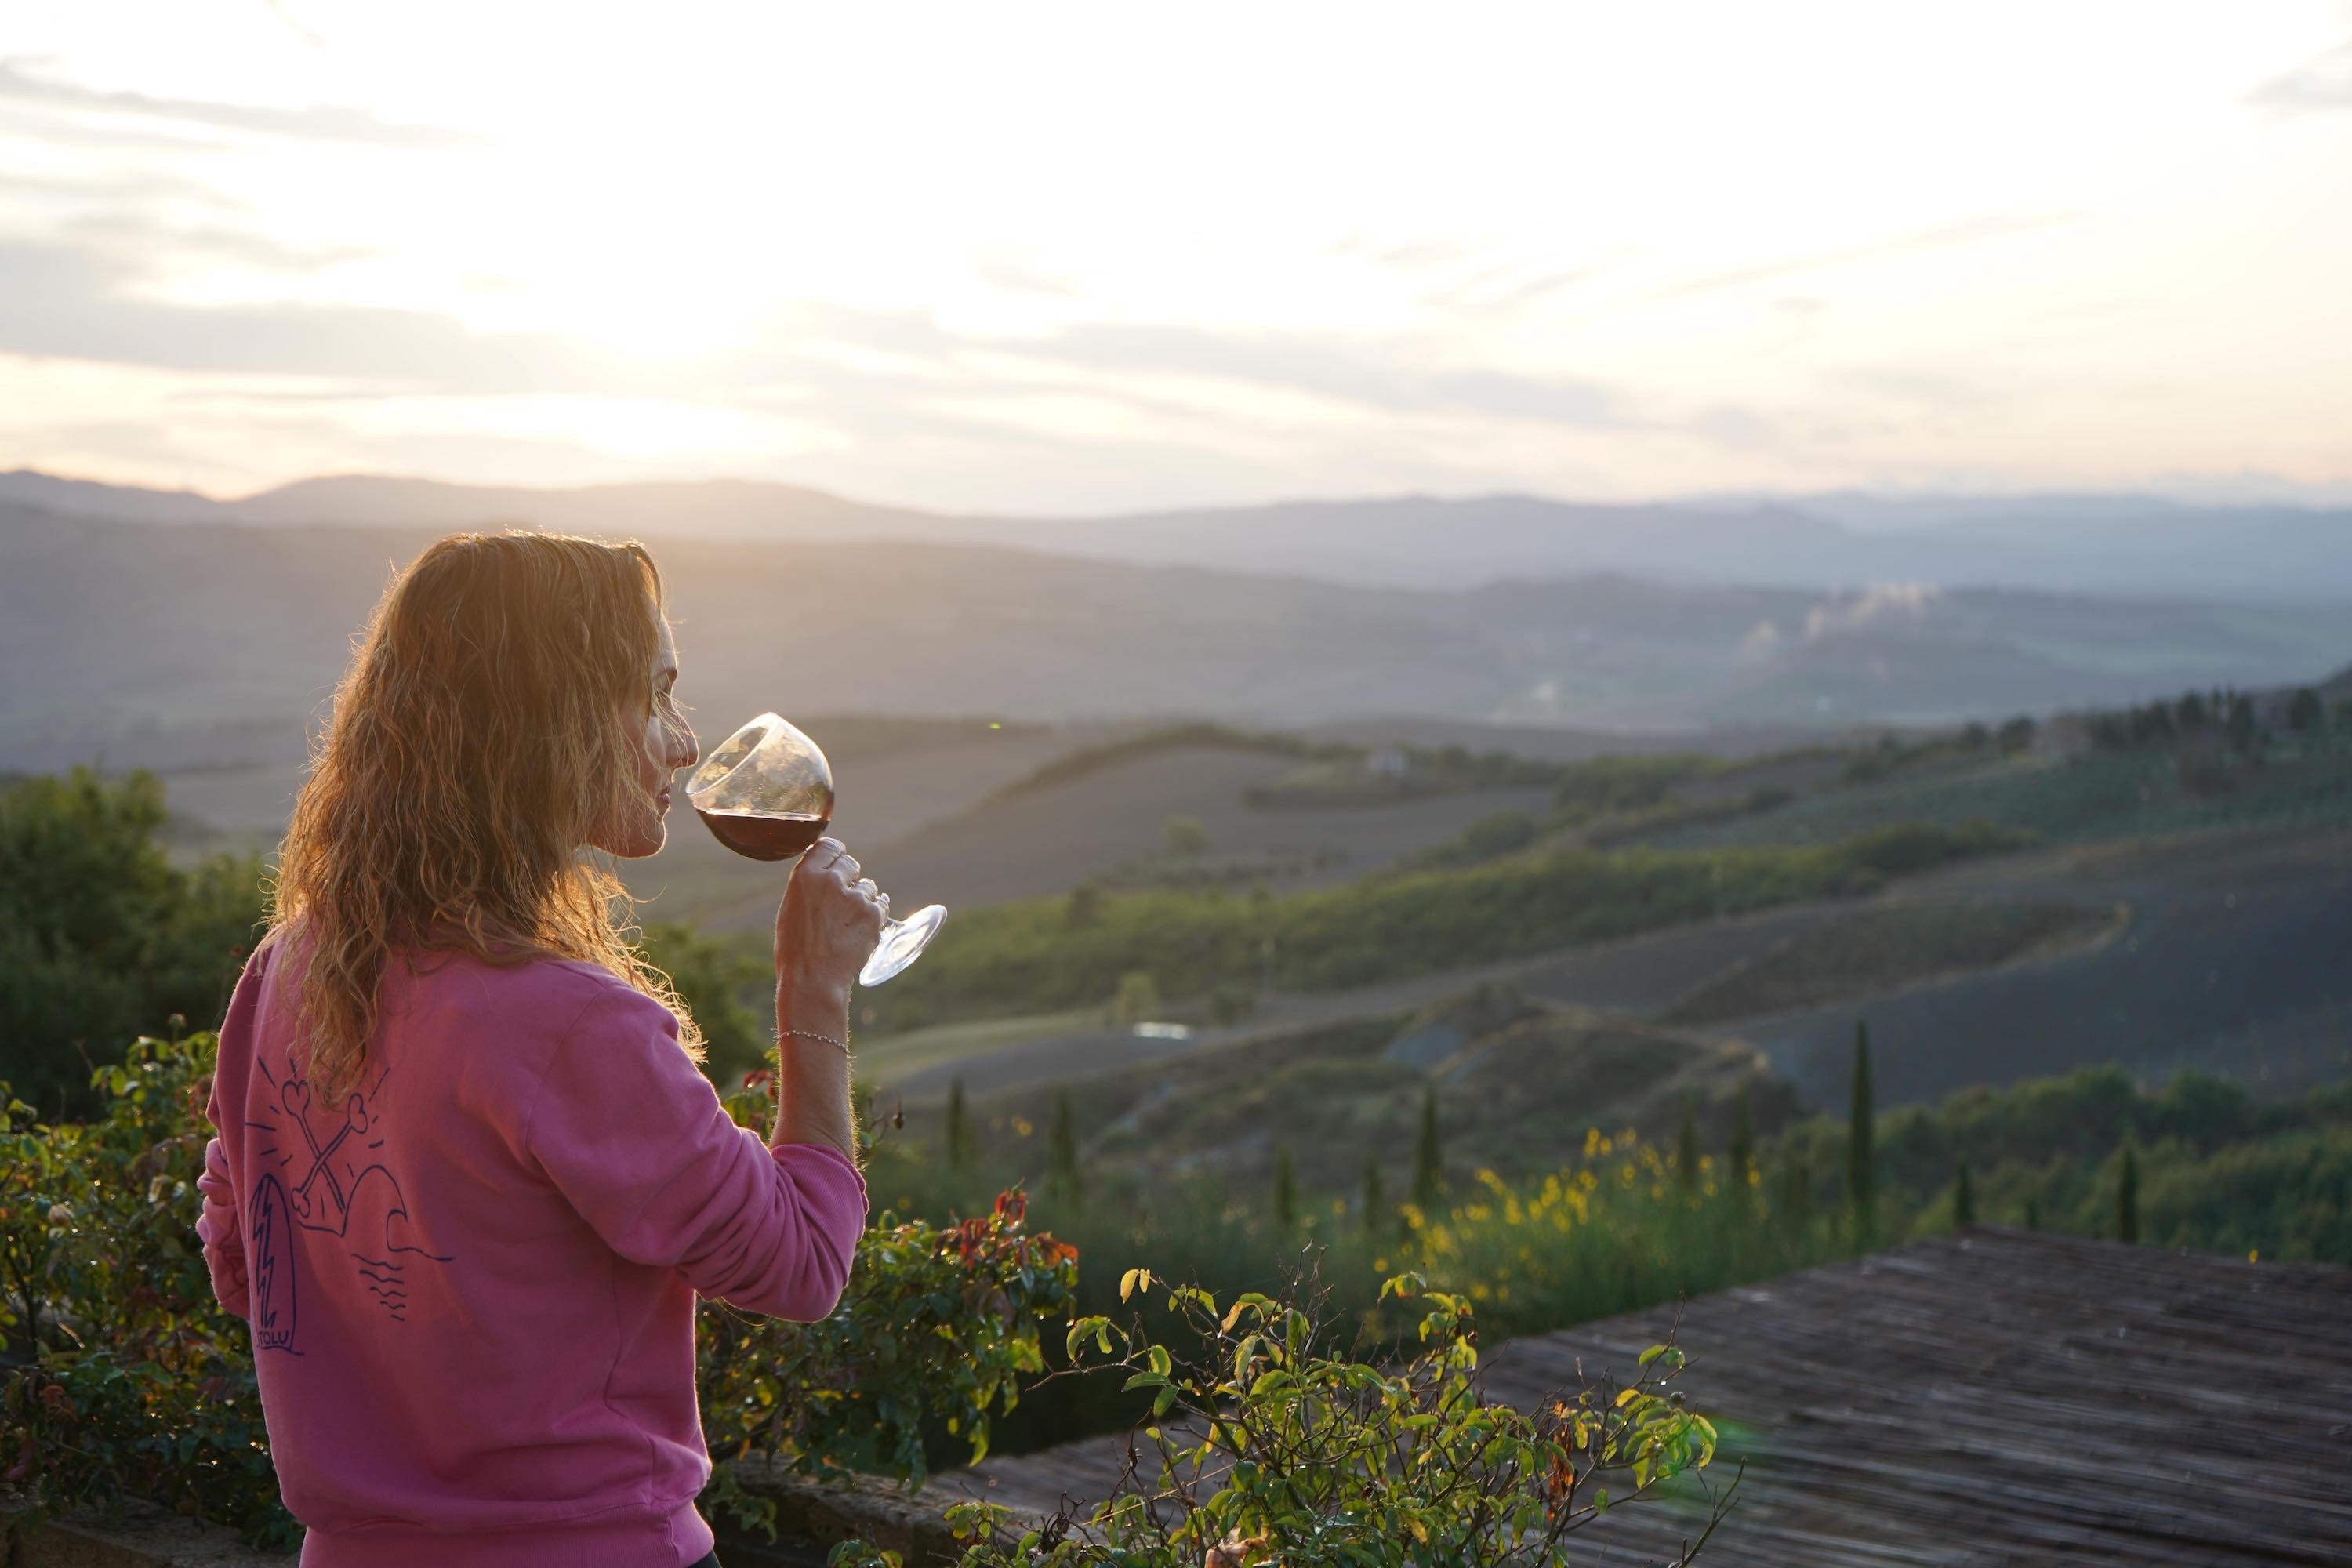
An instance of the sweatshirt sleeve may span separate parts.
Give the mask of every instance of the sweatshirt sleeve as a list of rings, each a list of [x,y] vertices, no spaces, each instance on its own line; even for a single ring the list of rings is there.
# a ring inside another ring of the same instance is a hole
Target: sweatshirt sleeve
[[[698,1294],[771,1316],[810,1322],[829,1315],[843,1291],[867,1208],[866,1184],[853,1163],[827,1145],[769,1145],[759,1133],[732,1122],[713,1087],[679,1047],[676,1020],[653,999],[616,988],[590,1003],[554,1051],[525,1121],[524,1146],[546,1175],[614,1251],[638,1264],[676,1268]]]
[[[216,1300],[225,1310],[239,1318],[249,1318],[249,1289],[237,1203],[224,1145],[217,1135],[208,1140],[204,1152],[204,1168],[196,1182],[203,1204],[195,1228]],[[223,1125],[217,1076],[206,1109],[206,1118],[216,1130]]]

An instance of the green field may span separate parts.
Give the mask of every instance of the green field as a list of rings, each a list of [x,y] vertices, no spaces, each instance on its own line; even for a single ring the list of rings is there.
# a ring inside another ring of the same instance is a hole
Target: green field
[[[1028,900],[971,911],[914,969],[869,998],[878,1029],[903,1030],[973,1017],[1043,1012],[1107,1002],[1129,975],[1149,974],[1158,994],[1184,999],[1265,984],[1289,990],[1338,990],[1793,902],[1872,893],[1894,878],[2019,846],[2019,837],[1979,823],[1956,826],[1894,826],[1836,844],[1685,852],[1540,848],[1473,868],[1370,878],[1338,888],[1248,898],[1165,891]]]
[[[2154,835],[2271,823],[2352,819],[2352,738],[2340,732],[2282,746],[2259,759],[2230,757],[2215,761],[2210,780],[2185,779],[2173,753],[2159,750],[2102,752],[2060,762],[2021,757],[1958,760],[1867,783],[1833,785],[1801,795],[1769,812],[1667,827],[1639,840],[1655,847],[1689,848],[1832,843],[1855,834],[1899,823],[1987,820],[2054,842]]]
[[[1866,910],[1826,922],[1799,937],[1783,938],[1694,989],[1657,1016],[1664,1024],[1696,1026],[1756,1017],[1851,996],[1864,996],[1956,973],[1980,971],[2029,956],[2043,956],[2119,932],[2128,919],[2127,910],[2052,900],[1945,899],[1932,901],[1880,900]]]

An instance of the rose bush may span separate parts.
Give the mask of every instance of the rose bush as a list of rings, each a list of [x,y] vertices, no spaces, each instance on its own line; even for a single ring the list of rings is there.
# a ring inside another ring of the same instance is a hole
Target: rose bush
[[[215,1037],[138,1039],[123,1062],[91,1075],[105,1113],[86,1123],[47,1124],[0,1083],[0,1331],[6,1358],[0,1390],[0,1477],[29,1497],[28,1518],[135,1495],[236,1528],[256,1547],[290,1547],[301,1531],[279,1502],[245,1324],[217,1307],[194,1231]],[[881,1215],[862,1243],[844,1300],[833,1316],[814,1325],[751,1318],[711,1301],[698,1313],[698,1373],[706,1436],[718,1458],[761,1452],[788,1468],[819,1476],[856,1469],[919,1484],[926,1472],[924,1434],[937,1426],[984,1453],[991,1415],[1013,1408],[1022,1374],[1041,1369],[1040,1324],[1067,1320],[1076,1277],[1076,1250],[1027,1230],[1017,1193],[984,1215],[949,1227]],[[772,1527],[773,1502],[745,1494],[721,1465],[700,1502],[746,1528]],[[740,1125],[761,1125],[767,1097],[751,1083],[723,1100]]]

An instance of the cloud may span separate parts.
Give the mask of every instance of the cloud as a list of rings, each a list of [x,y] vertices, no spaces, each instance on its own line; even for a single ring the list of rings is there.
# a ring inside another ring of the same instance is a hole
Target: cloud
[[[746,331],[726,349],[691,357],[644,355],[557,331],[480,331],[452,314],[382,306],[283,301],[194,302],[171,298],[150,258],[184,240],[270,276],[334,259],[227,228],[166,229],[105,216],[48,240],[0,240],[0,353],[142,367],[213,379],[177,395],[285,405],[385,397],[478,399],[518,397],[654,400],[788,422],[803,434],[905,451],[908,441],[957,452],[1206,451],[1289,466],[1302,444],[1341,437],[1368,446],[1351,463],[1391,462],[1410,429],[1429,437],[1454,426],[1401,426],[1395,419],[1507,420],[1542,428],[1667,435],[1745,451],[1773,444],[1776,429],[1752,411],[1727,405],[1662,416],[1600,382],[1447,361],[1443,340],[1415,336],[1286,333],[1098,322],[1028,334],[961,332],[920,310],[878,311],[809,301]],[[1261,411],[1180,384],[1190,380],[1302,394],[1352,412],[1357,418],[1269,427]]]
[[[1750,408],[1727,405],[1712,407],[1688,421],[1687,429],[1724,447],[1749,448],[1769,445],[1780,433],[1775,424]]]
[[[1612,393],[1598,384],[1571,378],[1541,378],[1476,367],[1442,367],[1424,363],[1424,349],[1410,342],[1281,332],[1241,334],[1184,326],[1092,323],[1036,338],[986,341],[989,350],[1102,371],[1206,376],[1304,393],[1372,409],[1399,413],[1462,412],[1594,425],[1614,423],[1618,412]]]
[[[1971,243],[2072,221],[2073,213],[2019,213],[1985,215],[1937,227],[1887,237],[1831,252],[1759,264],[1706,274],[1653,290],[1644,297],[1655,300],[1679,298],[1742,286],[1821,268],[1839,266],[1882,257]]]
[[[1996,407],[2016,393],[2014,384],[2003,392],[1969,379],[1916,365],[1879,364],[1850,367],[1832,374],[1829,379],[1838,386],[1858,392],[1873,404],[1894,400],[1945,413],[1974,412]]]
[[[967,356],[1007,357],[1093,373],[1192,376],[1303,393],[1390,413],[1467,413],[1612,426],[1623,422],[1612,390],[1590,381],[1528,376],[1493,369],[1432,364],[1430,346],[1412,341],[1275,332],[1245,333],[1167,324],[1085,323],[1034,335],[978,336],[950,331],[921,311],[877,311],[814,304],[801,311],[803,332],[930,361],[950,362]]]
[[[1477,247],[1457,240],[1437,237],[1422,237],[1388,245],[1374,253],[1371,259],[1381,265],[1405,269],[1451,267],[1476,256]]]
[[[2246,96],[2248,101],[2285,114],[2352,109],[2352,40],[2347,40],[2257,87]]]
[[[291,245],[247,229],[211,225],[190,227],[170,226],[121,210],[76,218],[62,226],[61,235],[132,267],[166,256],[173,259],[196,258],[231,263],[256,270],[310,275],[323,268],[381,255],[381,251],[362,246],[309,247]]]
[[[25,68],[29,62],[18,58],[0,61],[0,98],[39,103],[74,111],[92,111],[131,118],[195,124],[299,140],[349,142],[407,148],[455,147],[476,144],[480,139],[469,133],[440,128],[392,123],[362,110],[327,105],[287,109],[157,96],[128,90],[105,91],[33,74]]]
[[[230,138],[201,129],[151,121],[132,123],[118,121],[87,121],[58,112],[37,101],[9,101],[0,97],[0,136],[31,141],[51,152],[66,146],[87,149],[179,152],[216,150],[227,145]]]
[[[123,174],[34,175],[0,171],[0,192],[65,201],[110,204],[183,203],[229,211],[249,211],[247,205],[194,179],[165,174]]]
[[[1523,263],[1513,261],[1485,268],[1467,278],[1430,294],[1427,302],[1437,309],[1504,315],[1548,294],[1594,277],[1599,268],[1589,265],[1548,268],[1529,276]]]
[[[1008,293],[1040,295],[1057,298],[1075,298],[1080,291],[1070,282],[1042,268],[1022,253],[1007,247],[991,247],[972,258],[973,275],[992,287]]]
[[[489,394],[562,392],[624,380],[618,360],[575,341],[547,334],[479,334],[444,315],[373,307],[285,304],[194,306],[142,299],[130,291],[131,273],[121,262],[87,247],[25,241],[0,243],[0,351],[185,371],[340,378],[373,383],[385,389],[419,388]]]

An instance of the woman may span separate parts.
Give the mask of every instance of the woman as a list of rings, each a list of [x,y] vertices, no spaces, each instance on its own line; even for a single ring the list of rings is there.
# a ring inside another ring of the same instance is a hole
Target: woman
[[[698,758],[673,694],[678,665],[655,566],[639,545],[513,532],[452,536],[429,547],[388,589],[337,696],[331,727],[288,831],[268,937],[244,972],[221,1032],[198,1231],[222,1305],[249,1321],[270,1444],[285,1503],[306,1525],[305,1568],[669,1568],[718,1563],[694,1500],[710,1474],[693,1382],[696,1296],[779,1317],[816,1321],[838,1301],[867,1205],[853,1144],[846,1026],[850,984],[884,921],[884,901],[839,843],[822,838],[793,871],[775,921],[780,1097],[772,1136],[735,1126],[697,1066],[704,1055],[693,1021],[622,935],[618,883],[583,859],[583,846],[636,858],[663,847],[672,774]]]

